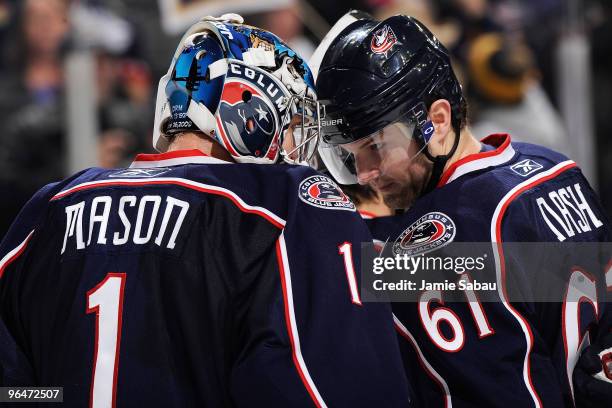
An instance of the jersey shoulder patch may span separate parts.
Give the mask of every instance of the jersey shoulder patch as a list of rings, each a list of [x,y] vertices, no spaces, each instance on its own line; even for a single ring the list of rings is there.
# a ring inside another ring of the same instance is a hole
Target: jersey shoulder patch
[[[354,204],[350,199],[332,179],[324,175],[319,174],[309,176],[301,181],[298,188],[298,197],[305,203],[312,206],[324,209],[353,211],[354,213],[357,210]]]

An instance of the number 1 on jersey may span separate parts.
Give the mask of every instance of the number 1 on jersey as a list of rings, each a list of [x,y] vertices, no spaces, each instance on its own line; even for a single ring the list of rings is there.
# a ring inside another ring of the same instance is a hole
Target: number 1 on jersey
[[[357,305],[361,306],[362,304],[359,293],[352,255],[352,244],[348,242],[344,242],[344,243],[338,246],[339,254],[343,255],[344,264],[350,292],[352,302]]]
[[[86,313],[96,313],[96,328],[90,396],[90,408],[115,407],[116,386],[119,357],[119,349],[121,336],[122,314],[124,292],[126,273],[108,273],[100,283],[87,292],[87,306]]]

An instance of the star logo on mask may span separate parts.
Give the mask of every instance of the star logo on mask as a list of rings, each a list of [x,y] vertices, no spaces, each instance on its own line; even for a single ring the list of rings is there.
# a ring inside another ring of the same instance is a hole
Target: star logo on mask
[[[255,109],[259,116],[258,119],[259,120],[265,119],[267,123],[269,120],[267,116],[269,114],[260,106],[262,105],[257,105],[259,106]]]

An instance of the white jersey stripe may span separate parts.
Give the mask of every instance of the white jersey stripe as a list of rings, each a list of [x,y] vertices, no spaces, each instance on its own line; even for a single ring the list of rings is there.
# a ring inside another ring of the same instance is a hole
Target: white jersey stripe
[[[53,196],[50,200],[56,200],[75,192],[85,189],[115,185],[129,185],[138,186],[158,184],[173,184],[185,187],[219,194],[233,199],[242,209],[262,214],[274,221],[283,227],[287,224],[285,220],[265,208],[257,206],[252,206],[246,203],[235,193],[230,190],[221,187],[195,182],[189,179],[177,178],[142,178],[138,179],[123,179],[101,180],[86,182],[62,191]]]
[[[165,159],[154,161],[143,161],[137,160],[133,162],[130,166],[130,168],[152,168],[170,166],[175,166],[189,164],[229,164],[231,163],[222,160],[207,156],[189,156],[187,157],[182,157]]]
[[[290,330],[290,337],[292,341],[292,346],[297,365],[302,377],[305,382],[310,394],[314,398],[319,407],[327,407],[311,377],[301,352],[301,348],[298,330],[296,320],[293,300],[291,274],[288,259],[286,246],[283,231],[278,240],[280,253],[280,257],[282,261],[281,273],[283,274],[285,286],[286,304],[288,313],[286,317],[288,321],[288,330]]]
[[[532,384],[531,378],[529,357],[533,346],[533,338],[527,323],[525,319],[510,305],[505,292],[505,282],[502,276],[502,270],[501,259],[503,256],[503,251],[501,245],[502,240],[500,234],[498,237],[498,227],[501,223],[505,209],[510,202],[514,199],[515,194],[519,193],[522,189],[529,188],[530,185],[545,181],[545,179],[554,177],[556,173],[576,166],[573,161],[569,160],[560,163],[548,170],[540,173],[528,179],[512,188],[499,202],[493,214],[490,231],[496,270],[496,277],[499,295],[503,305],[518,322],[525,336],[526,344],[526,350],[523,362],[523,379],[526,387],[531,395],[535,407],[541,407],[541,402]]]
[[[396,329],[400,332],[403,337],[408,339],[412,346],[417,351],[417,356],[423,365],[423,367],[427,372],[442,388],[444,394],[445,404],[445,408],[452,408],[452,401],[450,391],[446,382],[427,360],[421,350],[413,336],[397,317],[393,313],[393,317]]]
[[[1,277],[6,267],[18,257],[24,249],[35,230],[32,230],[22,242],[16,247],[7,253],[0,261],[0,277]]]
[[[503,151],[496,155],[479,159],[468,162],[456,168],[451,177],[447,180],[447,184],[460,177],[468,173],[478,170],[493,166],[497,166],[505,163],[509,161],[513,158],[515,151],[510,143]]]

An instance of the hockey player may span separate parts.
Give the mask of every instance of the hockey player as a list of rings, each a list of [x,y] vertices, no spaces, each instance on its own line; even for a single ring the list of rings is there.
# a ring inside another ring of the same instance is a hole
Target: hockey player
[[[191,27],[180,42],[167,75],[160,80],[153,145],[162,153],[137,156],[130,168],[111,170],[92,168],[41,189],[24,208],[0,246],[0,357],[3,385],[62,386],[64,403],[69,406],[175,406],[179,407],[264,406],[409,406],[409,393],[388,304],[362,304],[357,290],[359,262],[352,251],[370,238],[353,205],[332,180],[303,165],[276,164],[282,161],[302,162],[314,151],[316,106],[311,75],[304,61],[272,33],[242,24],[240,16],[232,15],[217,19],[208,17]]]
[[[420,404],[437,407],[557,407],[574,405],[572,373],[581,349],[592,339],[600,338],[610,330],[610,310],[606,299],[612,280],[609,264],[606,276],[603,264],[594,258],[590,269],[577,263],[573,253],[558,262],[566,291],[554,292],[545,275],[512,273],[518,269],[555,258],[541,252],[530,259],[502,251],[505,242],[609,242],[611,237],[610,224],[595,195],[576,163],[555,152],[534,145],[512,142],[508,134],[493,134],[478,142],[466,125],[467,109],[461,87],[453,73],[447,51],[421,23],[411,17],[395,16],[381,22],[362,16],[336,33],[321,61],[316,84],[319,101],[325,108],[319,152],[332,176],[342,184],[367,184],[381,194],[389,207],[406,210],[386,236],[374,237],[388,242],[387,249],[393,254],[423,254],[454,242],[489,242],[490,258],[486,269],[497,287],[488,303],[480,302],[473,292],[466,302],[449,302],[443,290],[423,290],[419,302],[393,304],[406,369],[414,375]],[[556,301],[542,303],[508,298],[520,288],[527,293],[547,290]],[[467,279],[465,275],[455,275],[455,279]]]

